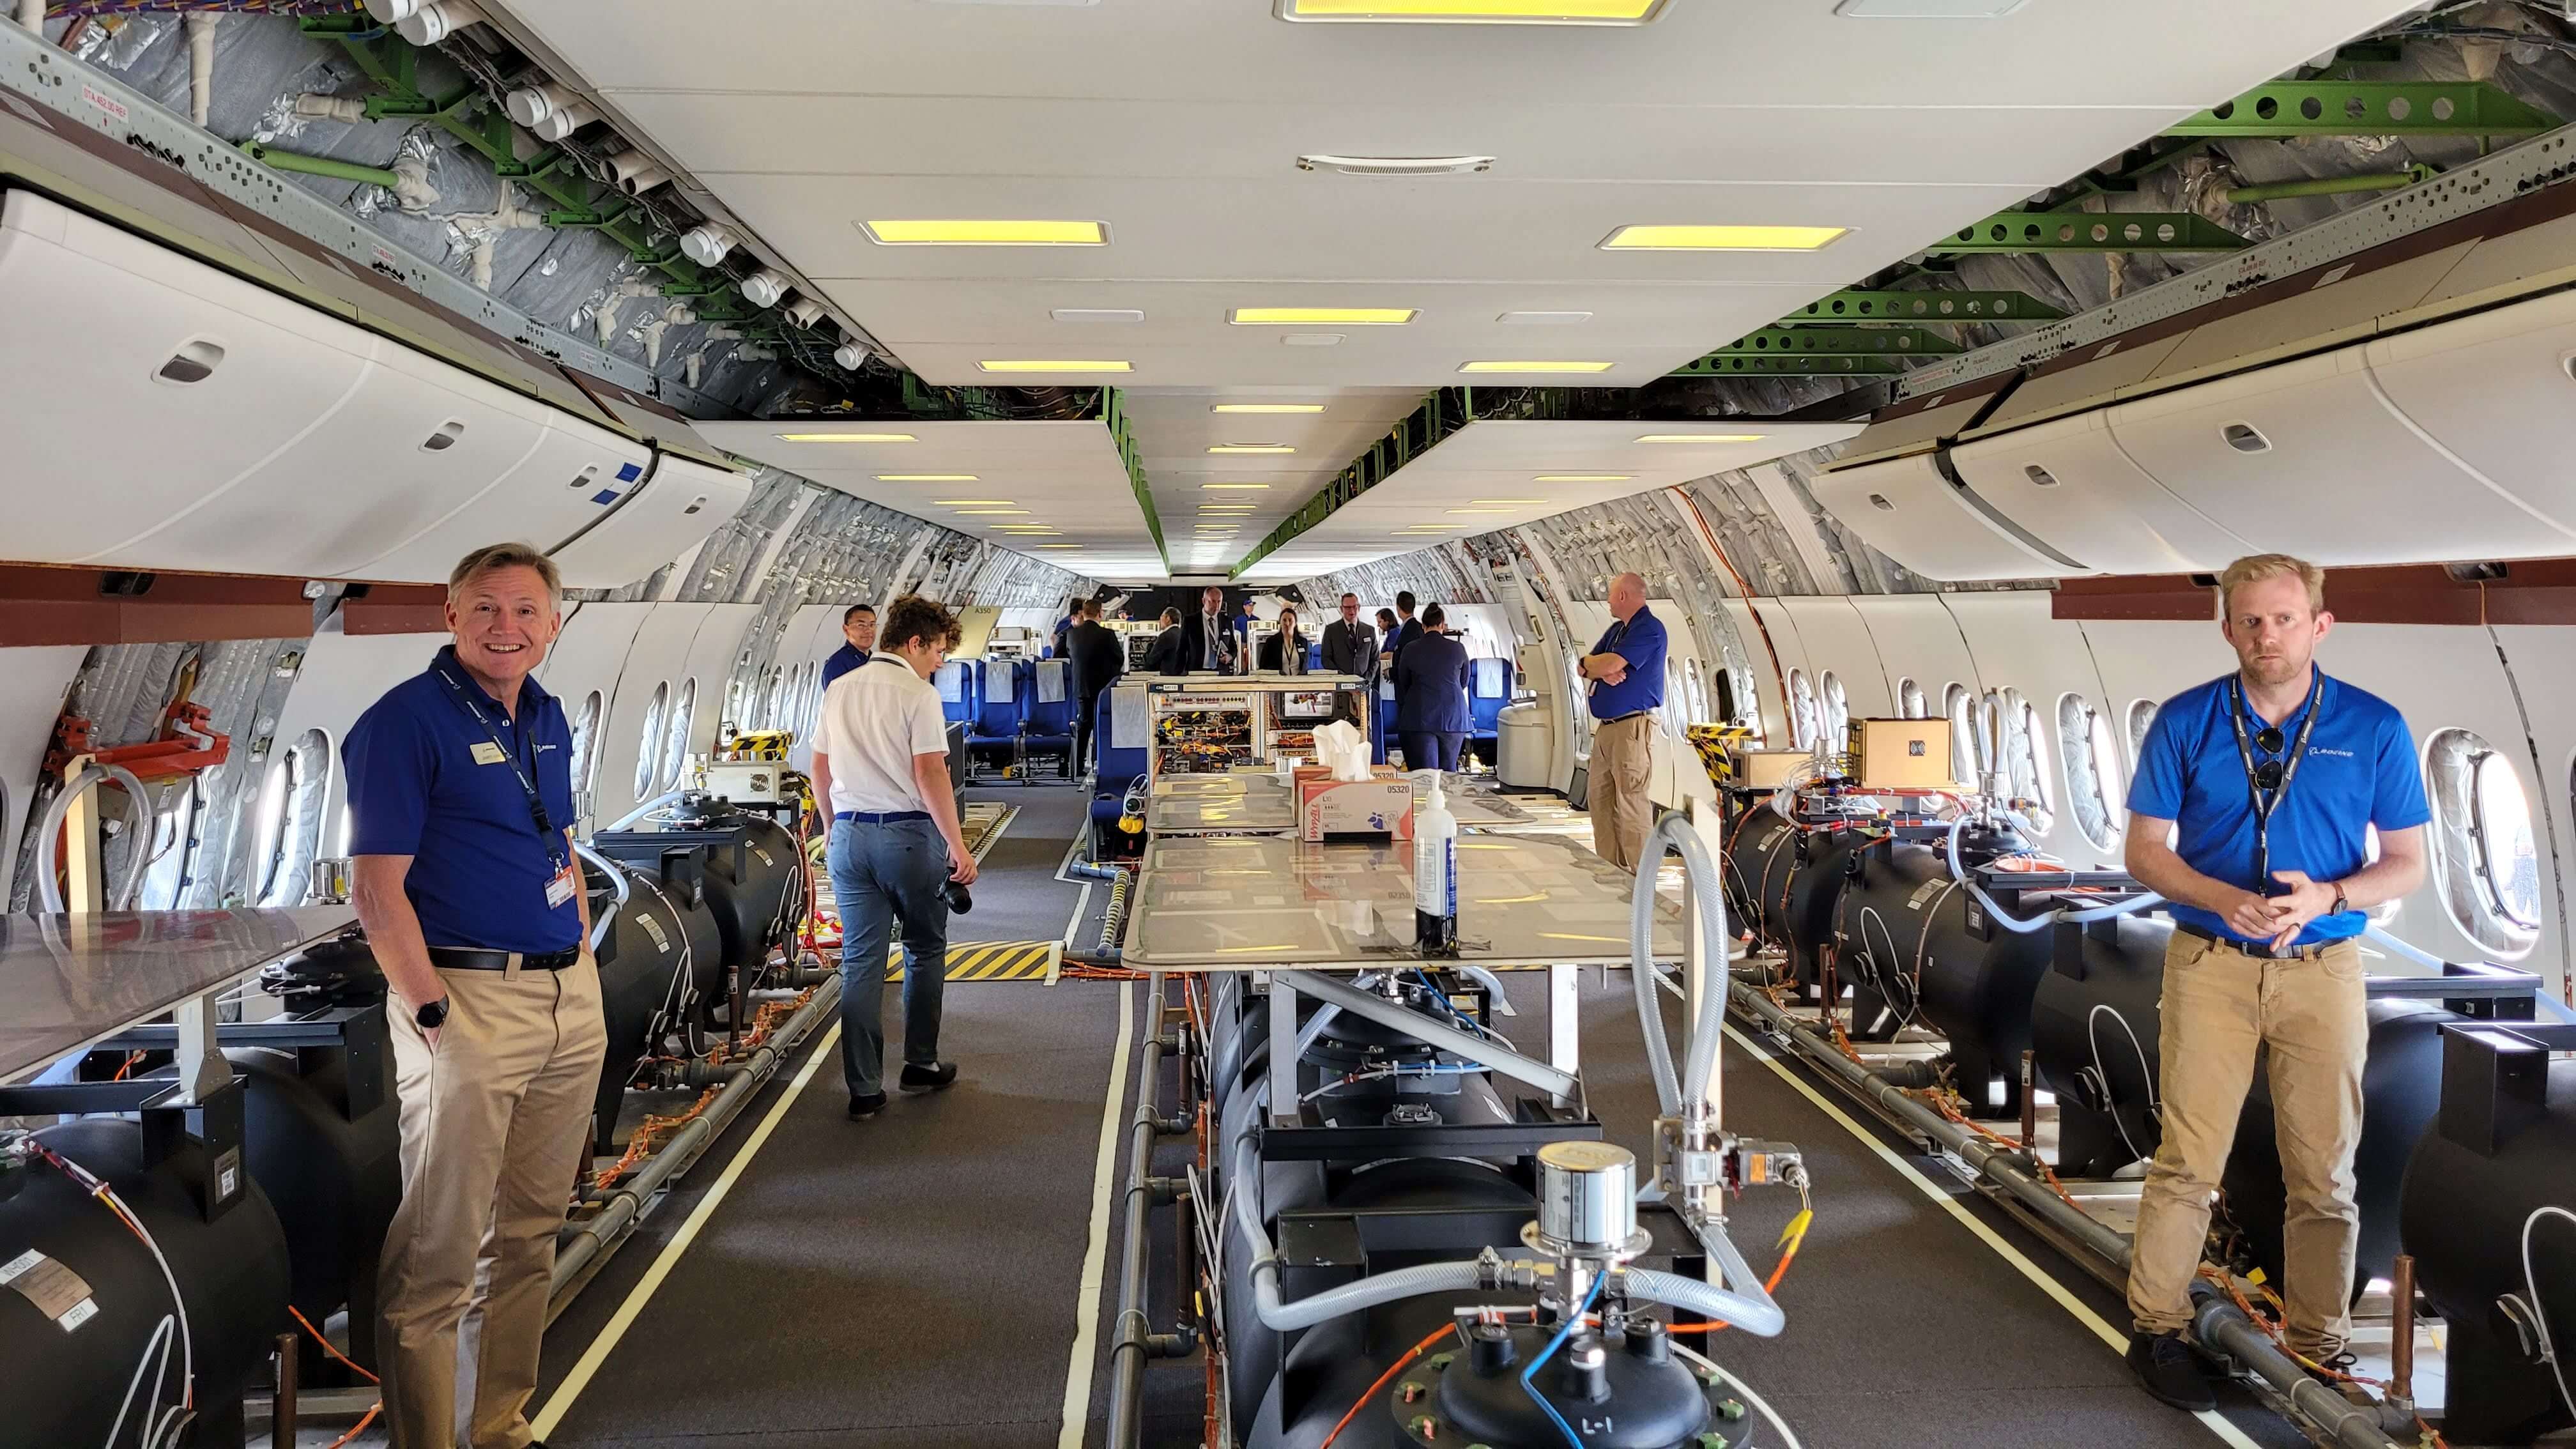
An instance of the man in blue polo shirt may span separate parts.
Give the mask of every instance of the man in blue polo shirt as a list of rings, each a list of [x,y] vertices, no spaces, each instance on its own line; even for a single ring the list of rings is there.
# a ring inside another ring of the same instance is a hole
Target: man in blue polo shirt
[[[1646,606],[1644,584],[1639,574],[1622,573],[1610,582],[1608,604],[1615,621],[1579,667],[1588,684],[1588,709],[1595,723],[1588,776],[1588,796],[1597,853],[1623,870],[1635,871],[1654,816],[1649,794],[1654,744],[1653,713],[1663,701],[1667,639],[1664,627]]]
[[[2264,1049],[2286,1190],[2284,1340],[2294,1352],[2329,1368],[2345,1365],[2357,1227],[2352,1167],[2361,1121],[2367,1018],[2358,944],[2368,908],[2413,892],[2425,879],[2427,806],[2411,732],[2395,707],[2312,666],[2313,652],[2332,627],[2317,567],[2280,554],[2238,559],[2216,586],[2223,633],[2240,658],[2240,670],[2167,700],[2149,727],[2129,797],[2126,869],[2169,901],[2176,928],[2166,951],[2161,1003],[2161,1143],[2142,1191],[2127,1294],[2135,1331],[2128,1359],[2150,1394],[2181,1409],[2209,1410],[2214,1395],[2181,1333],[2192,1317],[2188,1290],[2201,1262],[2211,1208],[2260,1050]]]
[[[845,643],[828,656],[821,670],[821,687],[826,693],[835,680],[868,661],[875,647],[877,628],[877,617],[872,605],[861,603],[846,609],[842,627]]]
[[[561,629],[559,578],[551,561],[528,545],[500,544],[470,553],[452,572],[445,618],[453,638],[422,673],[393,687],[352,726],[345,741],[355,908],[391,992],[387,1004],[398,1095],[403,1196],[386,1235],[380,1273],[382,1399],[395,1449],[454,1449],[460,1321],[476,1306],[482,1323],[467,1440],[474,1449],[519,1449],[532,1443],[524,1409],[535,1388],[556,1242],[572,1183],[587,1165],[588,1124],[606,1045],[586,894],[572,849],[571,734],[561,704],[530,677]],[[489,1255],[489,1277],[477,1295],[477,1259]]]

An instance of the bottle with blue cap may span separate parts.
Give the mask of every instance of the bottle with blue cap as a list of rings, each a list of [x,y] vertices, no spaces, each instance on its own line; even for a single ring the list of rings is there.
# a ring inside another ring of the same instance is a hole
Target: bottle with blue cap
[[[1457,820],[1446,804],[1442,773],[1437,769],[1420,772],[1429,785],[1429,795],[1414,814],[1414,880],[1418,950],[1425,956],[1453,956],[1458,953],[1457,924],[1458,905]]]

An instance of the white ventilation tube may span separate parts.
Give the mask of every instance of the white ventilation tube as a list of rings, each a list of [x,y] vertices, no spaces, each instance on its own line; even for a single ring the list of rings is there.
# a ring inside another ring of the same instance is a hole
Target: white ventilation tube
[[[511,90],[505,98],[505,106],[512,119],[544,141],[561,141],[582,127],[600,119],[599,113],[575,92],[559,84],[550,82]]]
[[[188,12],[182,16],[190,54],[191,110],[192,121],[201,128],[208,125],[213,88],[213,71],[215,48],[215,27],[221,15],[211,12]],[[41,18],[42,5],[37,6]]]
[[[396,33],[414,46],[425,47],[436,44],[465,27],[486,22],[488,18],[480,8],[468,0],[431,0],[431,3],[417,5],[413,13],[395,23]]]
[[[45,0],[17,0],[15,11],[16,22],[26,29],[40,34],[45,20],[46,10]]]
[[[740,242],[740,237],[730,228],[721,223],[709,221],[692,228],[681,236],[681,250],[691,260],[703,266],[717,266]]]
[[[343,97],[313,93],[298,95],[295,104],[295,116],[305,119],[324,119],[353,124],[363,123],[367,120],[364,97]]]
[[[397,178],[391,192],[400,211],[414,215],[424,214],[440,200],[440,192],[428,181],[429,157],[407,151],[393,160],[390,168]]]
[[[798,325],[804,327],[814,327],[824,316],[823,304],[811,298],[800,297],[782,307],[783,313]]]
[[[853,372],[861,370],[871,355],[868,349],[856,343],[843,343],[833,352],[833,359],[838,366]]]
[[[779,305],[793,285],[793,280],[775,269],[763,267],[742,280],[739,285],[744,297],[758,307],[773,307]]]
[[[365,0],[365,8],[370,17],[382,24],[391,25],[410,18],[419,12],[426,0]]]
[[[670,172],[640,150],[628,149],[606,157],[606,164],[616,185],[629,196],[638,196],[672,180]]]

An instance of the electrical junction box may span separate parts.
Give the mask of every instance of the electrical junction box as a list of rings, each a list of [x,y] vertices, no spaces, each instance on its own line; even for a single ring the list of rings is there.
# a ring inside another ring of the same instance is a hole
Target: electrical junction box
[[[1801,750],[1740,750],[1735,754],[1736,774],[1731,784],[1752,789],[1777,789],[1786,783],[1812,759],[1810,752]]]
[[[782,804],[784,763],[769,761],[719,761],[709,761],[704,768],[705,788],[709,793],[737,804]]]
[[[1849,736],[1849,773],[1862,789],[1951,790],[1959,787],[1951,778],[1950,722],[1946,719],[1860,719],[1851,721]]]

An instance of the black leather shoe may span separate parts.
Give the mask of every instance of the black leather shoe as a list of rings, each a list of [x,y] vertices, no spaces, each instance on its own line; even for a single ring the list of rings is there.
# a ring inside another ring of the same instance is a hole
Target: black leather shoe
[[[2147,1393],[2170,1406],[2189,1411],[2205,1411],[2215,1409],[2215,1399],[2206,1373],[2194,1351],[2184,1343],[2179,1333],[2134,1333],[2126,1358]]]
[[[908,1064],[903,1067],[898,1084],[899,1090],[909,1093],[923,1093],[941,1090],[953,1085],[957,1079],[958,1069],[953,1063],[936,1063],[928,1065]]]
[[[888,1099],[885,1093],[881,1092],[851,1097],[848,1108],[849,1120],[858,1121],[873,1118],[885,1109]]]

